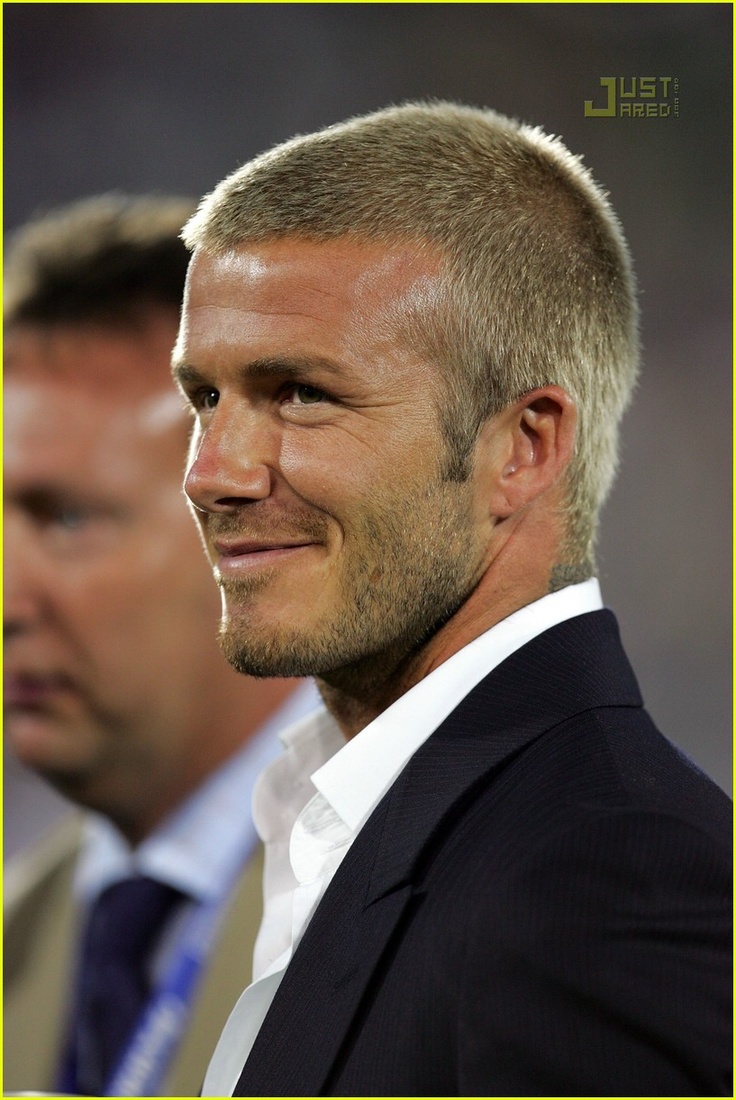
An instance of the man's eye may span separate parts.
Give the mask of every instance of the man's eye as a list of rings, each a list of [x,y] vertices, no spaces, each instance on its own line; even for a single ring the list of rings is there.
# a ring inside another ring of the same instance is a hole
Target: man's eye
[[[296,384],[290,388],[290,393],[291,399],[294,404],[300,404],[304,405],[317,403],[324,400],[325,396],[324,392],[312,386],[301,384]]]
[[[207,410],[211,410],[215,408],[219,401],[219,391],[211,387],[203,387],[196,392],[194,396],[194,404],[197,409]]]
[[[66,531],[75,531],[80,529],[83,525],[89,521],[90,515],[88,511],[84,509],[71,507],[64,507],[58,509],[54,514],[49,516],[48,522],[59,529]]]
[[[97,513],[88,507],[80,505],[58,503],[58,505],[51,504],[35,509],[34,513],[36,521],[40,527],[57,536],[74,535],[89,527],[92,522],[96,517]]]

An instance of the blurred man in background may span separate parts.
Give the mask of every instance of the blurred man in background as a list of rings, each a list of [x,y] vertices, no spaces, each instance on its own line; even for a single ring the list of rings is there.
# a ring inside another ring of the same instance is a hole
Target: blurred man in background
[[[261,915],[261,864],[250,814],[252,780],[279,748],[276,732],[315,704],[314,688],[291,679],[256,680],[239,676],[223,659],[217,643],[218,596],[180,489],[189,421],[172,386],[169,369],[188,257],[177,233],[193,208],[188,200],[104,196],[76,204],[24,227],[9,246],[5,276],[6,476],[5,729],[16,755],[67,797],[94,812],[64,826],[5,874],[5,1089],[55,1089],[81,1094],[196,1095],[218,1034],[251,969],[252,943]]]

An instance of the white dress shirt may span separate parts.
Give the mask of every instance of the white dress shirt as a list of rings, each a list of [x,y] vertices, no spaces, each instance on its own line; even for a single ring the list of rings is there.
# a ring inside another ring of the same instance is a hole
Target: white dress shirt
[[[254,952],[254,980],[239,999],[223,1031],[204,1081],[203,1096],[231,1095],[288,964],[315,909],[358,832],[418,748],[469,693],[493,669],[516,650],[547,629],[567,619],[603,607],[598,582],[594,578],[546,596],[512,614],[447,659],[347,743],[332,717],[323,708],[282,734],[285,753],[262,773],[254,792],[254,821],[267,849],[264,877],[264,916]]]

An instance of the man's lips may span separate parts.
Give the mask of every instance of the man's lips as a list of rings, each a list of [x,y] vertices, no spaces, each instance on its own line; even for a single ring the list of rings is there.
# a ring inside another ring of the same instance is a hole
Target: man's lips
[[[273,551],[297,549],[314,544],[313,540],[305,538],[296,540],[278,539],[261,540],[243,539],[236,541],[230,541],[222,539],[216,539],[213,544],[215,550],[218,554],[226,557],[239,556],[256,553],[264,553]]]
[[[273,566],[317,545],[315,541],[310,539],[292,540],[275,538],[266,540],[240,539],[236,541],[216,539],[212,543],[214,563],[221,573],[234,573],[266,566]]]
[[[68,678],[61,674],[47,674],[18,672],[20,673],[6,673],[4,681],[4,704],[5,708],[33,709],[43,707],[61,694],[68,692],[72,685]]]

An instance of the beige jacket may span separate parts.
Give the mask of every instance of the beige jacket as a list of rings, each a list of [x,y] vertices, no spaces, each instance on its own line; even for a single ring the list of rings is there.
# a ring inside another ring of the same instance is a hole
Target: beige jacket
[[[53,1075],[68,1022],[68,997],[71,981],[70,973],[79,915],[70,890],[81,841],[81,819],[75,818],[55,829],[52,836],[10,868],[4,881],[4,1091],[50,1091],[53,1087]],[[198,990],[189,1024],[159,1092],[161,1096],[198,1097],[206,1068],[229,1012],[251,978],[252,952],[262,910],[262,855],[260,851],[243,872],[228,908],[209,965]]]

